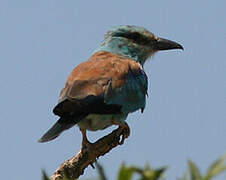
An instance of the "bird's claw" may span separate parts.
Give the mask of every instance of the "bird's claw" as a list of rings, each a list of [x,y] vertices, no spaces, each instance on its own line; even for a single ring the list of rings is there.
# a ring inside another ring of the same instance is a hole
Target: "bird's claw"
[[[90,166],[94,169],[95,169],[95,165],[94,167],[93,163],[90,163]]]
[[[130,133],[130,129],[127,123],[124,124],[119,127],[119,128],[123,129],[122,130],[119,135],[120,137],[122,134],[122,137],[120,141],[119,140],[119,145],[122,145],[124,143],[125,139],[129,137]]]
[[[81,150],[83,151],[89,148],[94,144],[88,141],[86,141],[82,143],[82,147]]]
[[[93,143],[92,143],[87,140],[86,141],[82,143],[82,145],[81,152],[85,153],[87,150],[88,149],[92,149]],[[90,166],[94,169],[95,169],[95,166],[92,164],[95,162],[97,162],[98,156],[95,160],[95,161],[89,163]]]

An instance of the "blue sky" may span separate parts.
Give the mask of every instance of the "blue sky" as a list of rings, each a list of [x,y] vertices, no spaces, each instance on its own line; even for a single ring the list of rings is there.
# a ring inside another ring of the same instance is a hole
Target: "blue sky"
[[[149,96],[144,114],[137,112],[130,115],[127,121],[131,128],[131,135],[124,145],[115,149],[104,157],[100,158],[99,162],[104,165],[108,176],[113,180],[121,163],[132,164],[143,166],[148,163],[155,167],[169,165],[167,176],[169,180],[181,176],[187,167],[186,162],[189,157],[201,167],[202,173],[206,170],[209,164],[226,152],[226,145],[225,141],[226,133],[226,55],[225,50],[226,35],[225,10],[226,2],[222,0],[214,1],[177,0],[173,1],[151,1],[139,0],[116,1],[48,0],[22,0],[18,1],[2,0],[0,8],[0,78],[1,99],[0,104],[0,120],[1,162],[0,169],[5,171],[1,175],[1,179],[40,179],[41,168],[45,168],[50,175],[65,160],[69,158],[79,151],[81,143],[81,134],[77,127],[71,129],[54,141],[44,144],[38,144],[37,139],[58,119],[52,113],[52,108],[56,105],[59,93],[67,77],[74,67],[80,63],[87,60],[103,39],[104,33],[112,27],[119,25],[136,25],[145,27],[156,35],[176,41],[184,45],[185,51],[176,51],[160,52],[144,65],[149,78]],[[114,128],[108,130],[88,134],[89,138],[93,141],[106,134]],[[96,176],[96,172],[90,166],[85,172],[84,178]],[[226,179],[225,174],[217,179]]]

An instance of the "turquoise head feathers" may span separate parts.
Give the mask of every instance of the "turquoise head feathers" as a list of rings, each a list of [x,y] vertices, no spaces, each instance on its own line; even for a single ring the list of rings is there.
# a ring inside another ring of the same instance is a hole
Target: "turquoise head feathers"
[[[113,28],[109,31],[107,32],[103,41],[100,48],[95,51],[106,51],[115,54],[128,57],[138,62],[143,65],[145,62],[151,55],[160,50],[179,49],[183,49],[183,47],[179,44],[173,41],[157,37],[152,33],[145,29],[146,28],[135,26],[130,26],[126,25],[128,26],[120,26]]]

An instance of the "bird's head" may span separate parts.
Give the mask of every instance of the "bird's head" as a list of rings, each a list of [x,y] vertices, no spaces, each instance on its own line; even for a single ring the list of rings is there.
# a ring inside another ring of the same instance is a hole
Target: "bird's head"
[[[173,41],[157,37],[152,33],[148,31],[144,28],[143,27],[131,26],[118,26],[108,31],[103,42],[102,41],[101,47],[97,50],[100,51],[105,51],[120,55],[126,56],[135,60],[139,62],[143,65],[146,60],[157,51],[175,49],[183,49],[183,47],[179,44]]]

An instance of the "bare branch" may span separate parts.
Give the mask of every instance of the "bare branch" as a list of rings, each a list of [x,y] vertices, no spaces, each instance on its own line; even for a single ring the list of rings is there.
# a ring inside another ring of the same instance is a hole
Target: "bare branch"
[[[78,177],[84,173],[84,171],[88,166],[93,164],[99,157],[104,155],[117,146],[122,144],[123,140],[123,138],[121,142],[120,139],[121,135],[124,137],[125,134],[128,133],[129,129],[125,129],[125,128],[120,127],[118,128],[107,135],[98,140],[94,143],[90,145],[86,148],[82,150],[76,155],[68,160],[61,164],[54,174],[50,177],[50,180],[62,180],[63,178],[67,178],[71,180],[77,179]]]

